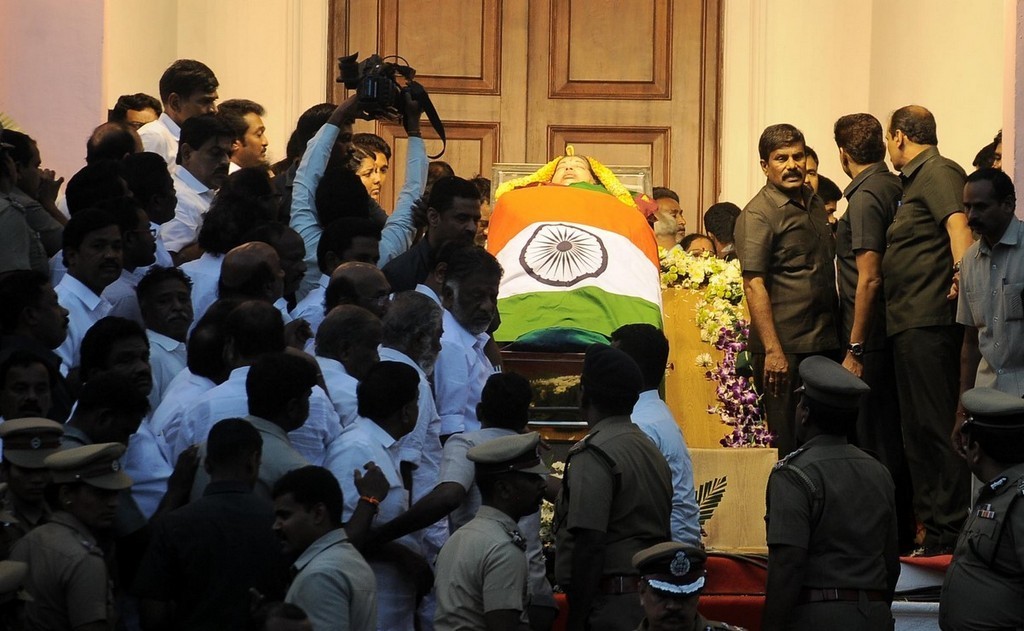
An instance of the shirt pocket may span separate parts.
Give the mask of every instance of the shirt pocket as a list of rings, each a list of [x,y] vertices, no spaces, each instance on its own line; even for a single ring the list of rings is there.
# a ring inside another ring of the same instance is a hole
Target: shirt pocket
[[[1022,300],[1022,291],[1024,291],[1024,283],[1010,283],[1002,286],[1002,297],[1004,310],[1006,319],[1010,321],[1024,319],[1024,300]]]
[[[810,266],[810,253],[807,248],[802,245],[793,245],[791,246],[785,246],[781,248],[776,259],[775,267],[778,271],[789,272],[797,271],[805,269]]]
[[[984,291],[970,290],[965,292],[972,321],[975,326],[979,326],[985,322],[985,304],[986,292]]]

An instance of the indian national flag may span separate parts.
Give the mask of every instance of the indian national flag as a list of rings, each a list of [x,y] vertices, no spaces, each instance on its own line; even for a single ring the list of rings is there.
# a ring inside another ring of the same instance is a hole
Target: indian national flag
[[[499,292],[500,327],[495,334],[497,341],[513,341],[530,332],[553,327],[569,327],[608,335],[620,326],[632,323],[648,323],[661,327],[661,292],[657,248],[652,231],[641,213],[625,205],[610,194],[576,187],[537,186],[514,190],[499,198],[489,224],[488,248],[505,269]]]

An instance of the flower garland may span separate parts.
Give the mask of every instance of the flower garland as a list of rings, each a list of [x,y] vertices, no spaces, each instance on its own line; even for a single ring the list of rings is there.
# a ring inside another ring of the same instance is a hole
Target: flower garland
[[[742,304],[743,296],[742,275],[738,261],[728,262],[707,254],[700,256],[690,255],[678,248],[667,250],[659,247],[662,287],[691,289],[700,292],[701,296],[696,305],[696,322],[702,342],[710,344],[723,353],[722,359],[715,363],[710,353],[699,353],[695,359],[696,365],[705,369],[705,378],[717,383],[716,394],[719,403],[708,407],[708,414],[716,414],[733,430],[720,441],[724,447],[769,447],[774,436],[765,425],[760,405],[760,395],[756,392],[751,377],[738,371],[738,364],[746,363],[746,350],[749,331]]]
[[[504,194],[515,189],[538,183],[550,183],[558,163],[563,157],[576,156],[573,145],[567,145],[565,156],[558,156],[532,174],[504,182],[495,190],[495,201]],[[636,208],[637,206],[632,194],[619,181],[612,171],[592,157],[586,156],[580,156],[587,160],[598,181],[607,191],[629,207]]]

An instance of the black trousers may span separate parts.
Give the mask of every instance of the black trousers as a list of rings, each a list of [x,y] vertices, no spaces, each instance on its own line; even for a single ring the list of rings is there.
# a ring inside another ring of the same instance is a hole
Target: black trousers
[[[870,393],[863,399],[855,432],[849,437],[851,443],[872,454],[887,468],[894,481],[900,552],[906,553],[913,549],[916,532],[916,521],[913,504],[913,488],[904,448],[901,418],[892,349],[890,344],[883,348],[866,352],[862,357],[863,370],[862,379],[871,389]]]
[[[965,460],[953,451],[949,438],[954,424],[959,392],[960,355],[964,332],[960,325],[918,328],[903,331],[892,336],[894,365],[906,454],[914,488],[914,508],[925,529],[925,546],[954,546],[970,505],[970,474]]]

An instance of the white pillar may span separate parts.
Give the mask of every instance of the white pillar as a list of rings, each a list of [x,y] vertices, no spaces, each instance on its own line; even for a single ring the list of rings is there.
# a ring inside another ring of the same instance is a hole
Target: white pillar
[[[1011,177],[1017,187],[1024,186],[1024,160],[1019,161],[1015,160],[1017,144],[1015,130],[1018,126],[1024,126],[1024,0],[1004,0],[1005,59],[1003,89],[1003,120],[1002,167]],[[1024,218],[1024,206],[1021,202],[1022,195],[1018,194],[1017,215]]]

